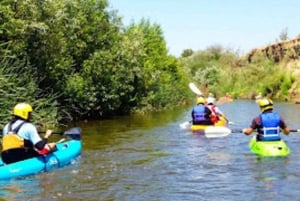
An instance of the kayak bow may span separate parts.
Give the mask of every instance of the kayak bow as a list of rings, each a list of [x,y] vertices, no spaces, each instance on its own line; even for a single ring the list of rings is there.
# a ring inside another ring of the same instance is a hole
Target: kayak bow
[[[286,143],[282,140],[276,141],[258,141],[256,140],[256,136],[253,136],[249,143],[249,147],[252,153],[253,153],[259,156],[286,156],[290,154],[290,150]]]

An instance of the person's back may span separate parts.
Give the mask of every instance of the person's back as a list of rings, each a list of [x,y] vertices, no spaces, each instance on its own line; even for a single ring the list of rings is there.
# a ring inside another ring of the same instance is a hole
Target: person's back
[[[13,118],[10,122],[6,124],[3,130],[2,151],[1,155],[3,162],[7,164],[23,160],[44,154],[48,153],[55,148],[55,143],[47,143],[47,139],[51,134],[51,130],[47,131],[44,139],[41,139],[36,128],[30,121],[31,116],[32,108],[29,104],[23,103],[19,103],[14,107],[13,112]]]
[[[193,125],[213,125],[213,123],[210,119],[211,112],[209,108],[206,106],[205,105],[206,100],[202,97],[198,97],[197,100],[197,105],[194,106],[192,112]]]
[[[281,139],[280,134],[280,129],[282,129],[284,134],[289,134],[289,129],[286,124],[285,122],[278,113],[274,112],[273,111],[273,104],[272,100],[267,98],[263,98],[258,101],[258,103],[260,107],[262,113],[254,118],[249,128],[243,129],[243,133],[247,135],[250,135],[256,128],[257,132],[257,140],[262,141],[276,141]]]
[[[262,126],[258,128],[258,140],[265,141],[274,141],[279,140],[281,139],[279,134],[280,132],[280,116],[279,114],[274,112],[270,109],[265,111],[259,115],[261,125]]]

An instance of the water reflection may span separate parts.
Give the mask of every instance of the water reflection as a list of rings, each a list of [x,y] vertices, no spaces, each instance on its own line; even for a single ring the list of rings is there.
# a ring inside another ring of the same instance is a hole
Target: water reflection
[[[285,184],[288,179],[289,172],[287,168],[285,168],[289,166],[289,157],[277,158],[262,158],[258,157],[257,160],[249,161],[249,168],[253,176],[253,180],[252,182],[254,187],[253,191],[255,191],[255,198],[265,200],[273,200],[279,197],[281,197],[284,192],[286,187]]]
[[[81,158],[79,157],[74,163],[73,165],[62,168],[55,171],[41,173],[41,174],[18,178],[0,182],[0,200],[11,201],[22,201],[26,200],[35,201],[50,201],[61,200],[61,198],[72,193],[68,190],[66,190],[66,183],[72,182],[70,178],[76,178],[78,173],[77,165],[80,163]]]
[[[32,195],[42,195],[43,187],[43,183],[41,179],[34,176],[30,177],[27,177],[16,179],[11,180],[7,182],[1,182],[1,190],[0,197],[4,200],[10,201],[10,200],[14,201],[19,200],[32,200],[31,194]],[[43,180],[44,182],[49,184],[48,179],[43,176]],[[36,200],[38,199],[33,199]]]

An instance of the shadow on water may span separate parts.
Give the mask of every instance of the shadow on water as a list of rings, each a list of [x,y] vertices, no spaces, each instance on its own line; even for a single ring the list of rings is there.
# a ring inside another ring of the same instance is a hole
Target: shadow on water
[[[78,126],[80,126],[83,130],[84,135],[83,136],[84,148],[89,149],[98,148],[99,146],[118,143],[118,141],[126,140],[132,138],[142,135],[148,131],[158,127],[168,126],[169,123],[175,122],[179,119],[181,114],[187,110],[187,107],[179,107],[169,111],[155,112],[145,115],[141,114],[137,114],[128,116],[120,116],[108,119],[97,121],[82,122],[78,122]]]

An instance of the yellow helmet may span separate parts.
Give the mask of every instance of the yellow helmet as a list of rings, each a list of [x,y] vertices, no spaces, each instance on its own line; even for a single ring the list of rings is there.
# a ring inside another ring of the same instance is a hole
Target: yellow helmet
[[[198,97],[197,100],[197,104],[205,104],[206,101],[204,97]]]
[[[30,105],[26,103],[18,103],[13,109],[13,115],[17,116],[25,120],[28,120],[29,118],[29,113],[31,113],[33,111],[31,105]]]
[[[271,99],[267,98],[263,98],[263,99],[258,100],[258,103],[262,112],[267,111],[265,110],[273,109],[273,101]]]

